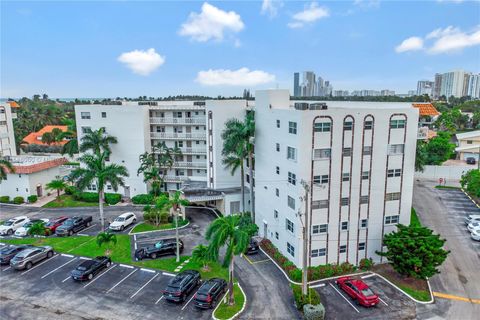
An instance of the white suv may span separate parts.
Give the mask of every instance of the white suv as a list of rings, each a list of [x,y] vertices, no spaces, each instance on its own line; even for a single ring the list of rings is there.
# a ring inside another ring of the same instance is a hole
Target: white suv
[[[109,229],[117,231],[122,231],[127,227],[137,221],[136,216],[133,212],[128,212],[123,214],[118,217],[110,224]]]
[[[23,227],[23,225],[30,221],[28,217],[24,216],[20,216],[18,217],[12,218],[6,221],[1,225],[0,226],[0,235],[12,235],[18,228]]]
[[[465,218],[465,222],[467,225],[473,222],[479,222],[480,220],[480,215],[469,215],[469,216]]]

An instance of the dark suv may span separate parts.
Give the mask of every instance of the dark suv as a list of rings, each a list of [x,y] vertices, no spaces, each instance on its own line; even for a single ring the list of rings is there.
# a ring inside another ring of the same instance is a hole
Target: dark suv
[[[200,284],[201,280],[200,273],[194,270],[187,270],[180,273],[171,279],[167,287],[163,292],[164,297],[168,300],[177,302],[181,302],[185,301],[189,293],[191,292]]]
[[[219,299],[221,299],[223,294],[226,292],[227,284],[224,279],[217,278],[213,278],[203,283],[194,296],[194,305],[199,308],[205,309],[210,308],[214,308]]]
[[[176,255],[176,238],[168,239],[161,240],[153,245],[144,248],[140,248],[135,251],[135,257],[137,260],[141,260],[145,258],[155,259],[160,256],[165,255],[171,254]],[[181,239],[180,241],[179,239],[180,253],[183,252],[184,245]]]
[[[468,164],[472,164],[472,165],[476,164],[476,159],[473,157],[469,157],[467,158],[466,159],[466,163]]]

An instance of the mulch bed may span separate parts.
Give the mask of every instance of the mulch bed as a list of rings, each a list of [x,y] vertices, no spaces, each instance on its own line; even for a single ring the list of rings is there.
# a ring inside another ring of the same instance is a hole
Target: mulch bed
[[[371,270],[383,276],[395,284],[404,285],[409,287],[415,290],[420,290],[429,291],[428,285],[426,280],[410,277],[406,277],[396,272],[390,264],[385,263],[383,264],[378,264],[373,266]]]

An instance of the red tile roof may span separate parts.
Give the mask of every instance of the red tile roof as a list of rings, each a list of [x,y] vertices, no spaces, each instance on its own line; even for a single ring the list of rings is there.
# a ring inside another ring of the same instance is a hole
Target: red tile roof
[[[20,107],[17,102],[13,101],[9,101],[6,103],[10,104],[10,107],[13,108],[20,108]]]
[[[43,162],[30,165],[14,165],[15,173],[16,174],[29,174],[41,171],[55,167],[60,166],[67,162],[67,158],[57,158],[59,159],[50,160]]]
[[[440,112],[430,103],[413,103],[413,105],[414,107],[419,109],[419,116],[433,116],[440,115]]]
[[[44,133],[53,131],[53,129],[57,128],[64,132],[68,131],[68,127],[64,125],[47,125],[40,130],[36,132],[33,132],[26,136],[22,141],[23,142],[27,144],[47,145],[48,144],[42,142],[41,138]],[[67,143],[67,142],[68,141],[64,140],[59,142],[53,143],[50,145],[63,145]]]

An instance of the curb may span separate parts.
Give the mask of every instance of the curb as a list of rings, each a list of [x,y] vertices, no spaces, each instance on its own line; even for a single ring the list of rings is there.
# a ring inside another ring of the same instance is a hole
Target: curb
[[[480,204],[477,204],[475,200],[473,200],[469,194],[462,188],[460,188],[463,193],[474,203],[474,205],[478,207],[479,208],[480,208]]]
[[[381,278],[395,288],[401,292],[413,301],[420,304],[431,304],[435,302],[431,289],[430,284],[428,279],[426,280],[428,286],[431,299],[428,301],[421,301],[414,298],[397,286],[387,279],[381,275],[374,272],[371,273]]]
[[[159,230],[155,230],[139,232],[132,233],[132,229],[133,230],[135,226],[128,232],[127,236],[128,235],[132,235],[145,234],[156,232],[171,231],[177,229],[175,228],[163,229]],[[179,229],[179,230],[184,228],[190,225],[190,221],[188,219],[188,223],[185,225],[177,228]]]
[[[247,296],[244,291],[242,287],[239,282],[237,282],[233,284],[235,285],[233,286],[237,285],[241,291],[244,297],[244,302],[242,308],[235,314],[230,318],[226,320],[231,320],[236,318],[237,317],[245,310],[247,303]],[[221,304],[217,304],[217,305],[213,311],[212,314],[212,319],[216,320],[220,320],[213,315]],[[220,300],[223,300],[226,296],[227,293],[228,295],[228,291],[227,291],[223,298]]]

